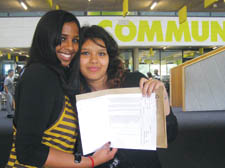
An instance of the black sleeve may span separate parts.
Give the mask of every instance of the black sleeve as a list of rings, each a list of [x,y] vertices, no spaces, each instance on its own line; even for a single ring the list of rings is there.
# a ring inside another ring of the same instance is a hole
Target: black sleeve
[[[125,78],[123,83],[122,86],[123,88],[128,87],[139,87],[139,82],[141,78],[145,78],[147,77],[143,74],[137,71],[135,72],[129,72],[125,74]]]
[[[55,78],[52,74],[46,67],[42,66],[36,66],[28,68],[24,73],[18,85],[16,99],[16,114],[14,123],[16,126],[17,131],[16,136],[16,153],[18,161],[23,164],[41,167],[43,166],[47,158],[49,152],[49,148],[41,143],[43,134],[49,124],[50,118],[54,109],[54,97],[56,97],[55,92],[54,82]]]
[[[178,124],[176,116],[174,115],[171,106],[170,109],[170,114],[166,117],[167,133],[167,138],[169,143],[173,141],[173,139],[174,141],[178,133]]]

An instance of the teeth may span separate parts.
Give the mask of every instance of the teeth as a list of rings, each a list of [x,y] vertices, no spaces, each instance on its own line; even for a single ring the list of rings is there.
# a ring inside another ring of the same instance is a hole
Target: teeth
[[[61,53],[62,56],[68,58],[72,56],[68,54],[65,54]]]

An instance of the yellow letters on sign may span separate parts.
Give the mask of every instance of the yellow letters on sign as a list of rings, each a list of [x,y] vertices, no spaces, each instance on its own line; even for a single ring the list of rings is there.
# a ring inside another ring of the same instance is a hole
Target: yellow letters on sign
[[[211,20],[202,20],[197,19],[197,20],[190,18],[190,20],[180,24],[176,21],[171,19],[164,22],[161,20],[146,20],[141,18],[138,22],[129,19],[129,23],[125,25],[118,24],[118,22],[114,22],[111,20],[101,20],[98,25],[104,28],[111,29],[110,33],[120,42],[126,43],[129,42],[136,42],[137,44],[141,44],[145,43],[145,47],[147,45],[151,46],[152,43],[157,43],[161,45],[162,42],[170,43],[179,42],[183,43],[196,42],[206,43],[211,42],[222,42],[224,45],[225,39],[225,21]],[[167,43],[163,45],[168,45]]]

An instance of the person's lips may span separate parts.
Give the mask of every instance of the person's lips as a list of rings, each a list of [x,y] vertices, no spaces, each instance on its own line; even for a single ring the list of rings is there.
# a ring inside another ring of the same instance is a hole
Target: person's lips
[[[61,56],[63,60],[69,60],[72,56],[72,54],[60,53],[60,57]]]
[[[97,67],[88,67],[88,70],[91,72],[96,72],[100,69]]]

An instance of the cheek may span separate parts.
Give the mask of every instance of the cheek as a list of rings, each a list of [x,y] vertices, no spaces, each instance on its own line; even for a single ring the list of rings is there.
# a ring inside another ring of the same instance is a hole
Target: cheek
[[[88,73],[89,75],[88,71],[86,67],[87,67],[87,63],[86,59],[84,59],[80,58],[80,73],[86,78],[88,78]]]
[[[75,44],[74,48],[75,52],[77,52],[79,47],[79,44]]]
[[[109,58],[101,60],[101,64],[106,68],[104,69],[108,69],[109,63]]]
[[[80,56],[80,68],[81,70],[85,68],[86,64],[88,63],[88,59],[84,58],[85,57]]]
[[[60,50],[61,46],[60,45],[56,46],[56,50],[55,48],[56,53]]]

